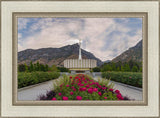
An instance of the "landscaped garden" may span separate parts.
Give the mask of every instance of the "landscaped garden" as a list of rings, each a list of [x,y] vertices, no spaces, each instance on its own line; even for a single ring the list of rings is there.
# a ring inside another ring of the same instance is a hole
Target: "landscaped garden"
[[[50,91],[45,95],[41,95],[40,98],[40,100],[128,100],[128,98],[124,96],[122,96],[121,92],[118,90],[114,90],[113,87],[115,85],[109,83],[109,79],[108,81],[104,81],[103,79],[98,81],[98,82],[95,81],[89,76],[81,74],[77,74],[79,75],[67,76],[65,75],[54,83],[54,90]]]
[[[137,87],[142,88],[142,62],[138,62],[131,60],[128,62],[112,62],[104,63],[102,66],[93,68],[92,71],[95,72],[99,72],[103,73],[101,74],[102,78],[110,79],[112,81],[118,82],[133,86]]]
[[[47,81],[58,78],[60,75],[60,73],[56,72],[42,72],[38,71],[40,72],[36,71],[38,72],[19,72],[18,75],[18,88],[26,87],[27,86],[36,84]]]
[[[111,80],[122,83],[130,85],[137,87],[143,88],[142,87],[142,73],[140,72],[102,72],[102,78],[110,79]]]
[[[50,68],[48,65],[39,64],[39,62],[33,64],[30,61],[30,65],[24,64],[20,64],[18,67],[18,88],[21,88],[32,85],[55,79],[57,79],[53,82],[56,83],[53,86],[54,90],[48,90],[48,92],[43,94],[38,97],[38,100],[130,100],[132,99],[122,95],[121,92],[125,92],[123,90],[119,88],[121,91],[114,89],[114,84],[112,83],[118,82],[137,87],[142,88],[142,73],[139,66],[138,65],[136,70],[131,62],[131,66],[127,66],[127,64],[124,64],[119,67],[116,63],[109,63],[101,67],[96,67],[91,70],[91,72],[101,72],[99,75],[101,76],[98,81],[96,81],[98,76],[93,78],[95,79],[94,81],[92,77],[89,77],[91,76],[81,74],[69,76],[65,75],[61,77],[60,76],[60,72],[70,72],[69,69],[62,67],[57,67],[53,64]],[[50,81],[51,83],[51,87],[52,85],[52,81]],[[128,93],[127,96],[129,96]],[[46,84],[45,82],[44,85]],[[116,83],[115,86],[116,88]]]
[[[53,64],[50,68],[47,64],[43,65],[45,64],[40,64],[39,62],[32,64],[32,60],[28,66],[25,62],[25,64],[19,64],[18,67],[18,88],[26,87],[27,86],[36,84],[47,81],[58,78],[60,76],[60,72],[69,72],[69,69],[62,67],[57,67],[54,65]]]

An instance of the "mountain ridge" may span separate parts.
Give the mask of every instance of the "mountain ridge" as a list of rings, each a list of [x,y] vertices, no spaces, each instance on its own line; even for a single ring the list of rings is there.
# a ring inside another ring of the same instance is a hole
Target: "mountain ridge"
[[[23,64],[24,63],[29,64],[31,60],[34,64],[35,63],[38,61],[43,64],[48,64],[50,66],[54,64],[54,65],[59,66],[63,66],[63,61],[66,59],[78,59],[79,49],[79,45],[77,44],[72,44],[74,45],[69,45],[58,48],[54,48],[48,47],[50,48],[31,49],[28,49],[18,52],[18,62],[19,64]],[[92,53],[87,51],[83,49],[81,50],[82,56],[82,58],[87,59],[93,59],[97,60],[97,65],[99,66],[103,64],[103,62],[92,54]]]
[[[138,62],[142,62],[142,40],[140,40],[136,45],[130,48],[119,55],[113,59],[112,58],[112,62],[120,62],[118,61],[125,62],[129,62],[130,60]]]
[[[63,66],[63,63],[65,59],[78,59],[79,49],[79,47],[78,42],[77,44],[69,45],[64,46],[59,48],[54,48],[50,47],[48,48],[32,49],[28,49],[18,52],[18,64],[22,64],[26,63],[28,66],[31,60],[34,64],[35,63],[38,61],[43,64],[47,64],[50,66],[54,65],[53,64],[57,66]],[[81,51],[83,60],[84,59],[93,59],[97,60],[97,65],[100,66],[104,63],[113,62],[119,62],[119,61],[123,62],[127,62],[131,60],[138,62],[142,62],[142,40],[141,40],[134,46],[123,52],[119,55],[113,59],[111,60],[107,60],[103,62],[98,58],[93,55],[92,53],[87,51],[83,49]]]

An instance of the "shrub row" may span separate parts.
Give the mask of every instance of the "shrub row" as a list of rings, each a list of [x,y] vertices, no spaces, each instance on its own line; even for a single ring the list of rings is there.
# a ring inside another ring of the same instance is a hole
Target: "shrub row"
[[[103,72],[102,75],[103,78],[110,79],[114,81],[119,82],[130,85],[137,87],[138,87],[142,88],[142,73],[138,72]]]
[[[18,88],[26,87],[27,86],[32,85],[43,82],[54,79],[58,78],[60,75],[60,73],[56,72],[33,72],[29,73],[25,72],[19,72],[18,75]]]

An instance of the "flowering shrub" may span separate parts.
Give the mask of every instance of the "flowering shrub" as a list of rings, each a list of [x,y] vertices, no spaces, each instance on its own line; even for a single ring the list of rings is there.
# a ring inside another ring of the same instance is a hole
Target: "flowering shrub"
[[[103,78],[105,78],[109,79],[110,77],[111,80],[119,82],[130,85],[142,88],[142,73],[138,72],[103,72],[102,75]]]
[[[54,88],[55,88],[54,92],[57,94],[51,99],[49,100],[122,100],[124,99],[119,90],[115,90],[109,86],[107,86],[102,82],[97,82],[95,81],[90,77],[86,75],[81,74],[77,74],[79,75],[71,76],[69,77],[64,75],[61,79],[56,81],[54,84]]]
[[[47,81],[58,78],[60,75],[60,73],[56,72],[33,72],[29,73],[25,72],[19,72],[18,75],[18,88],[20,88],[36,84]]]
[[[61,98],[64,100],[68,100],[68,97],[64,96]]]

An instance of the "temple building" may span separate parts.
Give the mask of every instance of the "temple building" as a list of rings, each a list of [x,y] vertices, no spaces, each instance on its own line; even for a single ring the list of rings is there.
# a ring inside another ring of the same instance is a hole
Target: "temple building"
[[[81,50],[81,43],[82,43],[80,39],[79,44],[79,58],[77,59],[68,59],[64,60],[64,67],[69,68],[67,69],[71,70],[71,73],[89,73],[91,69],[97,66],[97,61],[93,59],[82,59]]]

